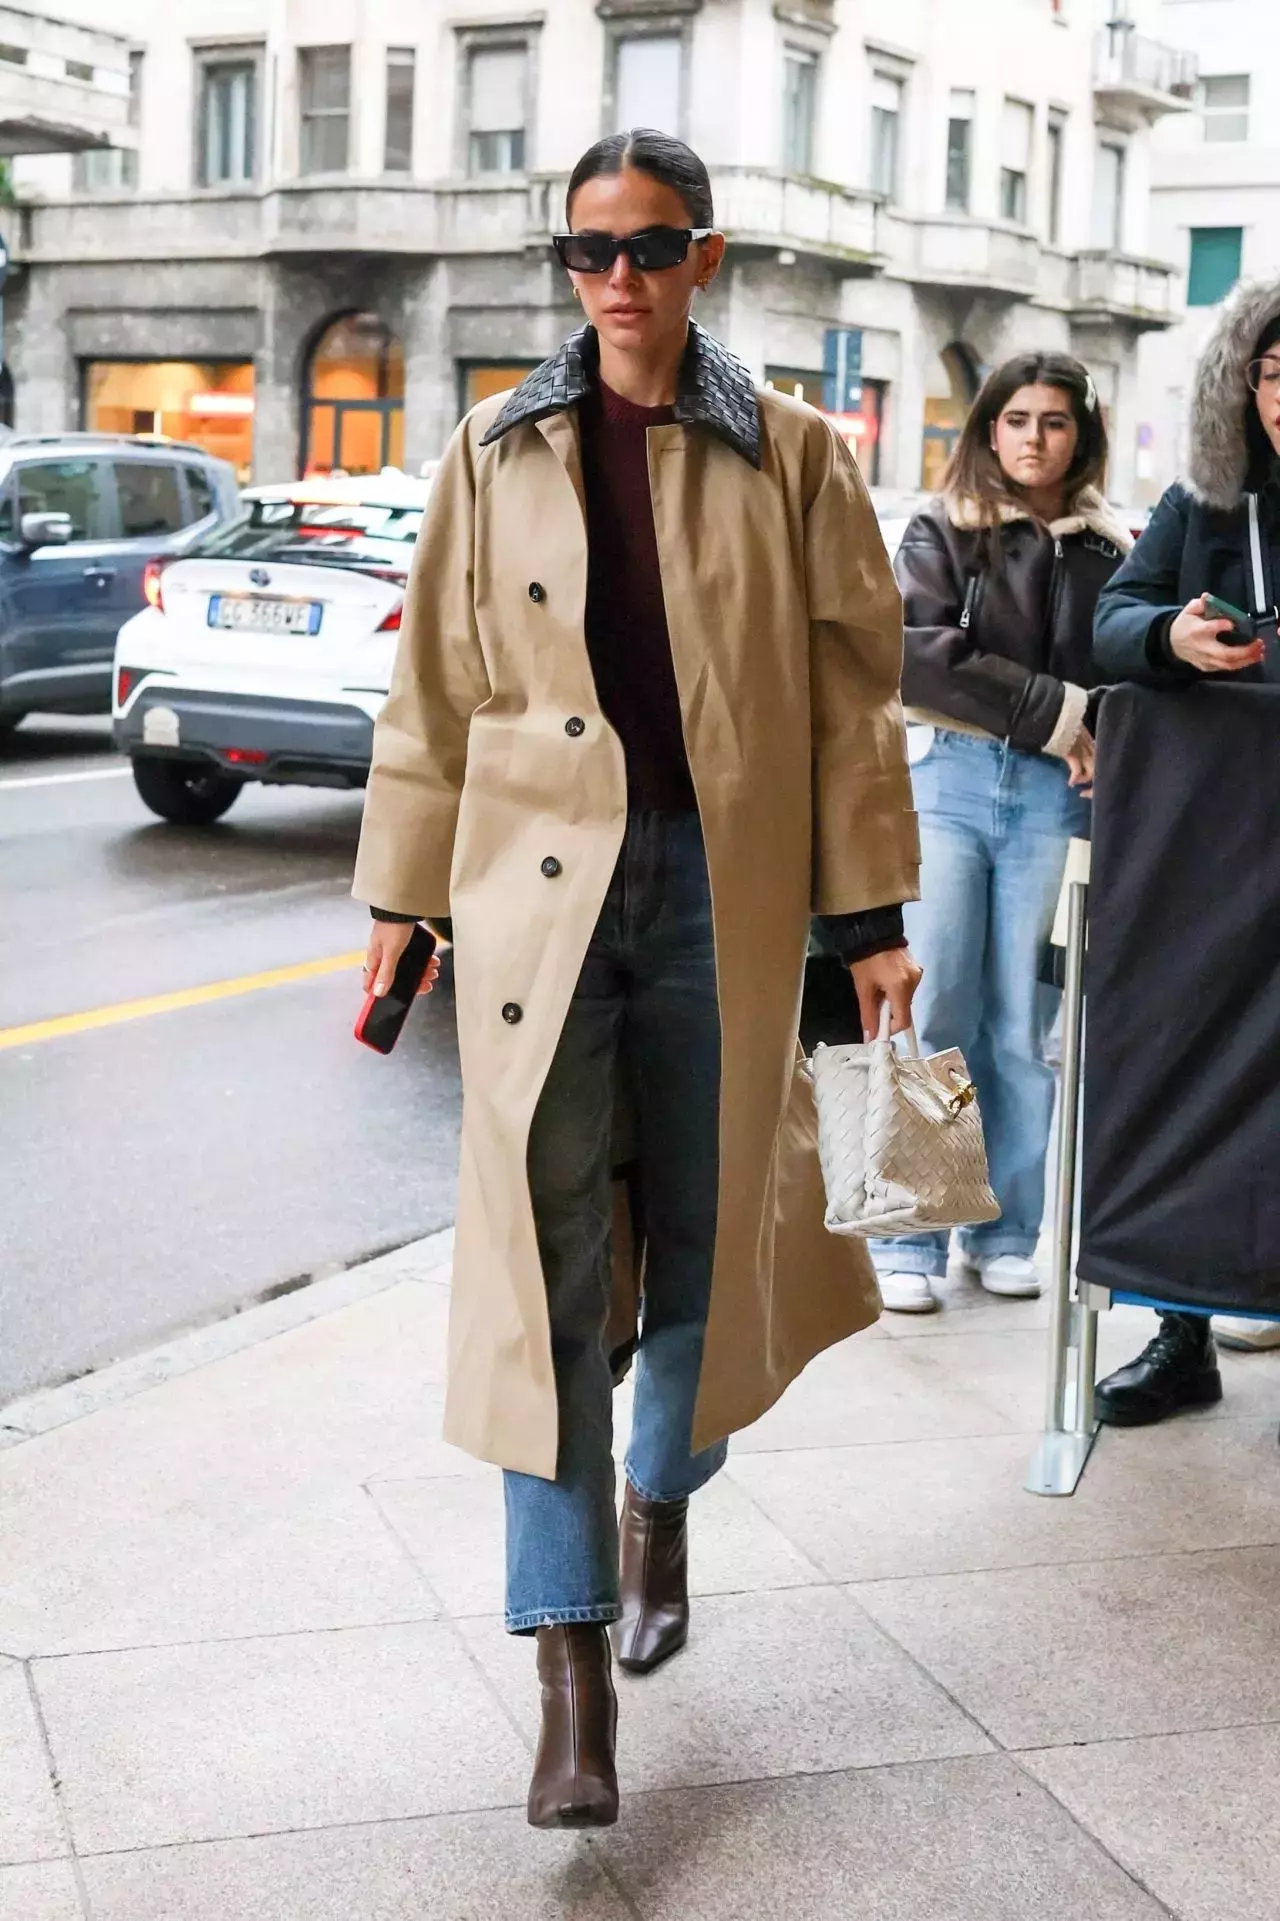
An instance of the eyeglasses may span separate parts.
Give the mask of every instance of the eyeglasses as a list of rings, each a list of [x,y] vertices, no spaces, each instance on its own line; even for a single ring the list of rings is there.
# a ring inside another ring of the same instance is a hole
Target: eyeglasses
[[[1247,383],[1252,392],[1275,396],[1280,393],[1280,359],[1269,354],[1249,363],[1246,372]]]
[[[556,234],[551,241],[560,263],[568,270],[586,274],[602,274],[611,271],[620,254],[625,252],[635,270],[642,273],[664,271],[679,265],[686,259],[691,243],[705,241],[714,230],[657,226],[624,236],[596,232]]]

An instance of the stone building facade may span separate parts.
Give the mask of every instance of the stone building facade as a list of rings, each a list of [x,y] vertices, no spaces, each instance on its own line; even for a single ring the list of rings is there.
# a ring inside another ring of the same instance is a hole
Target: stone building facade
[[[1174,318],[1173,270],[1149,255],[1146,227],[1151,126],[1191,108],[1193,68],[1148,33],[1154,0],[703,0],[545,0],[542,7],[469,0],[173,0],[161,16],[141,0],[114,0],[113,23],[134,40],[138,161],[116,169],[54,159],[22,163],[7,341],[20,429],[153,428],[203,440],[261,480],[330,467],[417,466],[435,456],[468,403],[515,380],[573,327],[576,310],[548,249],[573,161],[594,138],[620,124],[659,124],[689,140],[710,163],[729,255],[701,316],[758,374],[836,411],[872,480],[906,490],[936,480],[984,367],[1022,345],[1069,347],[1090,361],[1114,429],[1113,492],[1128,496],[1142,436],[1135,375],[1138,341]]]

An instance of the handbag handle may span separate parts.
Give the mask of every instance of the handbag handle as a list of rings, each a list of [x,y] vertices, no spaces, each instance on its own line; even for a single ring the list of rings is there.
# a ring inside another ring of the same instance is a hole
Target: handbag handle
[[[892,1012],[889,1002],[886,998],[880,1004],[878,1038],[879,1042],[891,1042],[891,1037]],[[921,1059],[919,1043],[913,1023],[902,1034],[909,1058]]]

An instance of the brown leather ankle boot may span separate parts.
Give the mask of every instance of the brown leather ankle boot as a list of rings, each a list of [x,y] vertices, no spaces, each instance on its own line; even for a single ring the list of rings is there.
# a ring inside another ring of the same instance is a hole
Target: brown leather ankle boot
[[[623,1614],[615,1629],[618,1663],[630,1672],[648,1673],[677,1652],[687,1640],[689,1621],[687,1578],[687,1499],[666,1502],[650,1501],[626,1484],[620,1527],[620,1583]]]
[[[612,1678],[608,1631],[603,1625],[573,1623],[538,1628],[536,1638],[542,1709],[541,1731],[527,1805],[529,1824],[541,1828],[586,1828],[611,1826],[618,1817],[618,1790],[615,1761],[617,1703]]]

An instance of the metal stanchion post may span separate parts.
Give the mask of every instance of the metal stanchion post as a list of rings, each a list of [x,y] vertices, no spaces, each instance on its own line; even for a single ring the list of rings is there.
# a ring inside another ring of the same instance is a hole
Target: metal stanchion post
[[[1092,1402],[1096,1342],[1096,1312],[1080,1303],[1074,1405],[1068,1412],[1068,1358],[1071,1347],[1072,1281],[1082,1057],[1084,961],[1085,956],[1087,885],[1075,879],[1069,885],[1058,1153],[1057,1157],[1045,1430],[1031,1463],[1025,1485],[1034,1494],[1060,1496],[1073,1494],[1095,1439]]]

